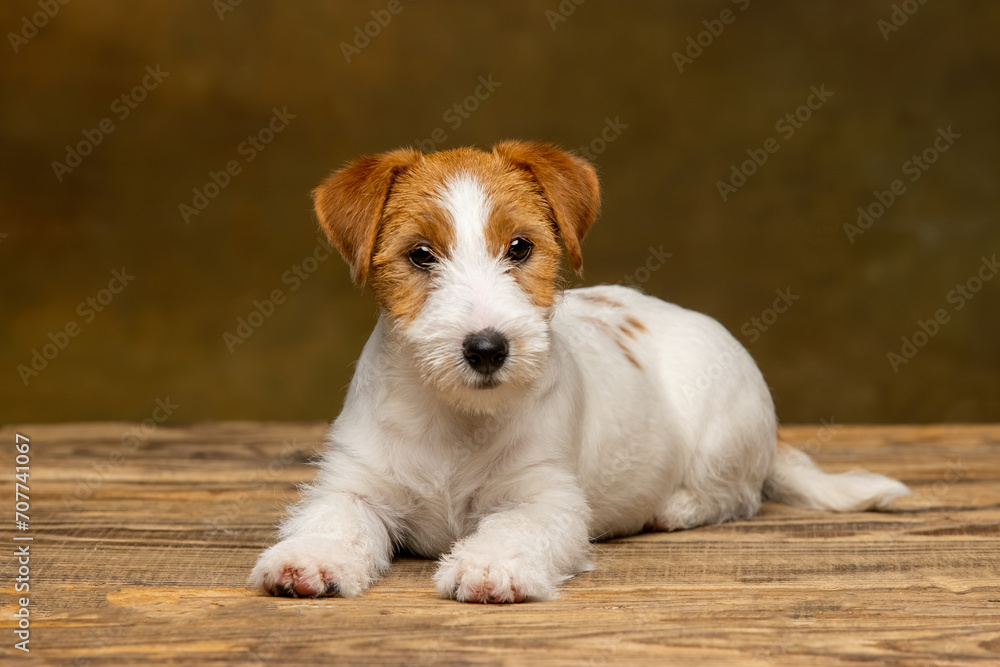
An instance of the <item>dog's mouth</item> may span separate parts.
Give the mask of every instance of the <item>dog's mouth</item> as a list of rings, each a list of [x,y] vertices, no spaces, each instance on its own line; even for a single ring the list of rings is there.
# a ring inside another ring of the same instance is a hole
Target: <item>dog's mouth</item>
[[[504,346],[494,345],[492,341],[474,341],[468,345],[456,344],[453,339],[443,340],[439,337],[415,341],[411,353],[423,384],[455,406],[475,412],[489,412],[518,399],[518,395],[529,389],[540,376],[549,357],[548,336],[519,337],[508,340]]]
[[[480,390],[486,390],[493,389],[499,386],[502,382],[495,376],[490,376],[477,380],[473,385],[474,388]]]

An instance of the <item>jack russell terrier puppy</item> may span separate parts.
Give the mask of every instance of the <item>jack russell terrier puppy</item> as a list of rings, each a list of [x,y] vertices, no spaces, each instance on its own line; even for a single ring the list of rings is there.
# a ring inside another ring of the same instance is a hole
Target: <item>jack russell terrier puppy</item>
[[[262,553],[251,574],[251,584],[275,595],[358,597],[388,568],[397,546],[440,561],[434,580],[439,594],[462,601],[498,603],[553,599],[562,581],[590,569],[590,541],[649,530],[671,531],[755,516],[765,498],[805,508],[846,511],[880,508],[909,491],[900,482],[861,470],[832,475],[820,471],[806,455],[776,442],[776,412],[766,383],[748,352],[716,320],[619,285],[560,290],[561,243],[574,270],[582,269],[581,242],[597,216],[600,200],[596,171],[587,161],[546,144],[506,141],[485,152],[466,148],[429,154],[403,149],[361,159],[332,174],[313,194],[321,226],[348,263],[355,283],[371,285],[381,314],[357,364],[342,413],[332,425],[317,477],[280,527],[280,541]]]

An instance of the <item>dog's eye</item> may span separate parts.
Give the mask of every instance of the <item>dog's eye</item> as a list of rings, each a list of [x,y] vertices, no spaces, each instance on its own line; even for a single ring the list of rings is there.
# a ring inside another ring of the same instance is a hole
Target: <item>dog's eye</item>
[[[419,269],[425,270],[429,269],[438,261],[433,252],[429,245],[421,245],[409,251],[408,256],[412,264]]]
[[[507,253],[506,258],[514,262],[523,262],[529,257],[533,248],[533,244],[525,238],[517,238],[512,241]]]

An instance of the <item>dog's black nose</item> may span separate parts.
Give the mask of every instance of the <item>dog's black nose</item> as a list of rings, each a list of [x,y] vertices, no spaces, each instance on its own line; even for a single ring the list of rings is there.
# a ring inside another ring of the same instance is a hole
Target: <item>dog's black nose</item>
[[[509,352],[508,339],[496,329],[487,329],[482,331],[468,335],[465,339],[463,345],[464,356],[469,365],[476,371],[484,375],[488,375],[501,368]]]

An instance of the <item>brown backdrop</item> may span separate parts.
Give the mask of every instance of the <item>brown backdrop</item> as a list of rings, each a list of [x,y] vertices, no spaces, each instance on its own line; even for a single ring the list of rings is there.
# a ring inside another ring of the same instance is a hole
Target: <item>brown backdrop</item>
[[[331,169],[358,155],[415,143],[442,148],[516,138],[544,139],[591,152],[604,182],[604,211],[585,247],[586,283],[634,281],[650,293],[714,315],[748,345],[773,388],[782,420],[852,422],[996,421],[1000,414],[1000,282],[991,261],[1000,251],[997,184],[1000,4],[985,1],[685,2],[329,2],[146,1],[124,3],[11,0],[0,6],[0,88],[0,281],[5,325],[0,330],[0,420],[144,419],[170,398],[170,420],[332,418],[375,316],[372,298],[352,288],[340,258],[312,263],[318,236],[307,193]],[[268,313],[245,341],[224,340],[256,308]],[[264,302],[277,289],[284,301],[271,308]]]

